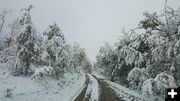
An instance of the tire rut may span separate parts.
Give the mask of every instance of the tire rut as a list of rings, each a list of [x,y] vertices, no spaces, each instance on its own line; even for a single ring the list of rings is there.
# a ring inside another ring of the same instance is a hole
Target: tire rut
[[[86,76],[85,86],[86,85],[85,87],[79,95],[74,101],[87,101],[85,98],[86,91],[89,83],[89,79],[87,75]]]
[[[93,75],[96,79],[97,80],[99,85],[100,94],[99,98],[100,96],[99,101],[124,101],[120,99],[116,94],[108,85],[109,84],[106,84],[103,80],[99,79],[95,76]]]
[[[116,95],[115,91],[114,91],[109,87],[107,83],[106,83],[102,80],[97,78],[96,76],[92,75],[98,82],[99,87],[98,85],[99,93],[99,97],[98,101],[124,101],[122,100],[118,97],[118,95]],[[79,95],[74,101],[91,101],[87,98],[85,98],[85,96],[89,82],[89,79],[87,75],[86,77],[86,81],[85,82],[86,86],[85,87],[81,93]]]

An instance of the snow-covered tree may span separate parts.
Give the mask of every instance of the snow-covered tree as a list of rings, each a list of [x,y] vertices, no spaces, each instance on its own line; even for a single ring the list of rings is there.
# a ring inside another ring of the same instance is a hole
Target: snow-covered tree
[[[37,50],[38,52],[37,38],[37,34],[36,30],[33,25],[31,18],[30,11],[32,6],[31,5],[28,9],[24,10],[24,14],[22,18],[23,19],[21,23],[23,26],[23,28],[19,35],[17,37],[17,41],[18,45],[17,50],[17,54],[20,60],[20,62],[22,69],[22,74],[27,75],[30,71],[30,67],[32,60],[36,58],[38,55]]]
[[[142,85],[145,80],[149,78],[155,78],[157,74],[159,74],[165,71],[171,71],[177,83],[180,81],[180,67],[179,69],[180,63],[180,54],[179,50],[180,38],[179,34],[180,18],[180,12],[172,9],[173,8],[167,7],[165,14],[161,14],[155,13],[151,13],[145,12],[144,14],[145,18],[141,20],[139,25],[137,29],[129,30],[131,31],[127,32],[124,30],[122,32],[123,36],[120,39],[115,45],[115,49],[112,49],[107,47],[103,47],[101,48],[97,57],[96,67],[103,68],[105,74],[109,76],[112,74],[117,74],[113,76],[116,78],[119,76],[121,79],[117,80],[121,82],[122,82],[122,78],[126,77],[133,88],[141,90],[140,89],[140,85]],[[133,74],[133,70],[138,72],[139,69],[139,73],[134,73]],[[165,21],[164,17],[166,14],[167,18]]]
[[[153,91],[152,87],[153,83],[153,79],[151,78],[152,79],[147,79],[143,84],[141,90],[143,96],[149,98],[151,98],[153,95]]]
[[[166,88],[170,88],[177,87],[176,83],[175,82],[174,78],[171,73],[167,72],[163,72],[159,74],[153,79],[151,78],[152,79],[147,79],[143,84],[142,88],[141,89],[143,96],[147,97],[156,96],[160,96],[164,98],[165,97],[164,93],[165,95],[165,90]]]
[[[2,33],[5,22],[6,14],[12,11],[5,9],[1,11],[3,12],[1,13],[0,14],[0,35]]]
[[[153,30],[159,29],[158,28],[161,23],[161,22],[158,18],[158,17],[157,13],[153,13],[151,14],[147,12],[146,12],[142,14],[145,16],[145,19],[141,20],[139,25],[142,29],[143,28],[147,30],[149,28]]]
[[[14,46],[18,46],[16,45],[17,43],[17,36],[19,35],[23,28],[23,26],[20,22],[20,20],[23,18],[19,18],[15,19],[12,23],[9,24],[8,29],[9,30],[7,35],[5,43],[6,43],[8,47]]]
[[[109,76],[112,81],[117,73],[116,72],[116,71],[118,67],[117,64],[118,60],[117,51],[114,50],[114,47],[111,46],[107,43],[106,42],[104,46],[100,48],[99,53],[96,57],[97,59],[97,63],[96,63],[98,67],[102,69],[104,71],[103,74],[105,74],[108,78]]]
[[[80,47],[81,46],[77,43],[74,43],[73,48],[73,56],[74,60],[73,58],[74,62],[74,66],[75,68],[79,66],[82,66],[84,60],[86,60],[86,56],[87,58],[85,51],[85,49]]]
[[[127,79],[129,82],[130,87],[129,88],[133,89],[137,89],[140,81],[139,77],[140,79],[141,75],[141,69],[137,67],[136,67],[132,69],[128,75]]]
[[[85,73],[92,73],[93,70],[92,65],[89,59],[86,57],[85,60],[83,60],[82,66]]]
[[[45,37],[46,35],[45,44],[46,50],[49,60],[49,65],[53,67],[54,67],[54,72],[53,72],[54,74],[53,75],[57,77],[55,78],[59,78],[60,74],[62,76],[65,69],[65,67],[67,67],[69,63],[69,59],[68,58],[69,54],[68,49],[69,49],[67,45],[66,46],[66,42],[63,34],[57,24],[56,23],[54,24],[49,26],[49,27],[44,33]]]
[[[7,38],[8,30],[5,28],[7,27],[6,24],[6,20],[7,14],[11,12],[10,10],[6,9],[5,9],[1,11],[0,14],[0,50],[2,50],[8,47],[8,45],[6,41],[7,41],[6,38]]]
[[[143,68],[140,68],[136,67],[132,69],[129,73],[127,79],[129,82],[129,88],[134,89],[140,90],[142,85],[143,85],[143,82],[149,78],[149,74],[147,69]]]
[[[73,47],[72,48],[72,59],[73,57],[72,62],[74,69],[77,69],[81,67],[84,71],[84,72],[89,73],[93,72],[92,71],[92,65],[89,59],[86,54],[85,49],[80,47],[81,46],[77,43],[74,43]]]

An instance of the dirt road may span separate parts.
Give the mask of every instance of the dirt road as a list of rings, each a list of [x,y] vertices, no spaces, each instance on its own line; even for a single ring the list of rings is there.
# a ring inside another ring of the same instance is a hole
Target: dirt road
[[[89,83],[89,79],[87,75],[86,76],[86,81],[85,82],[86,86],[85,87],[80,94],[75,100],[76,101],[87,101],[89,100],[85,100],[85,96],[87,88]]]
[[[94,76],[93,75],[98,82],[99,88],[98,92],[99,90],[99,97],[98,101],[122,101],[115,93],[112,89],[108,87],[108,85],[104,82],[102,82],[104,81],[97,78]],[[85,99],[85,96],[87,88],[89,82],[89,78],[87,77],[85,84],[86,82],[86,86],[80,94],[75,100],[76,101],[91,101],[89,99]]]

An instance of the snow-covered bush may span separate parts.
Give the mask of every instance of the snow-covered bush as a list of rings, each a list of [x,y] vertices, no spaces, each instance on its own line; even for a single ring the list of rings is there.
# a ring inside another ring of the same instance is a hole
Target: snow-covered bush
[[[146,97],[159,96],[164,97],[165,91],[166,88],[170,88],[177,87],[176,82],[175,84],[174,77],[172,76],[173,75],[167,72],[163,72],[159,74],[153,79],[148,79],[144,82],[142,87],[141,89],[142,95]]]
[[[145,68],[140,68],[136,67],[132,69],[129,73],[127,79],[129,82],[129,88],[133,89],[137,89],[140,90],[142,85],[143,85],[143,82],[147,79],[149,78],[148,70]]]
[[[4,54],[10,56],[15,56],[16,54],[16,46],[11,46],[13,47],[9,47],[3,50]]]
[[[66,72],[65,68],[53,67],[53,69],[51,75],[52,77],[56,79],[63,78],[64,76],[65,70]]]
[[[14,58],[16,54],[16,47],[15,46],[13,47],[8,47],[4,49],[4,50],[0,52],[0,61],[1,63],[5,63],[11,60],[12,60],[13,56]]]
[[[147,79],[143,84],[141,90],[142,94],[144,97],[148,97],[148,98],[152,96],[153,95],[152,86],[153,79]]]
[[[176,87],[176,82],[175,84],[174,77],[172,76],[173,75],[167,72],[163,72],[159,74],[154,78],[153,82],[154,80],[155,85],[155,89],[153,89],[154,93],[154,94],[163,95],[165,92],[165,88],[169,88]]]
[[[36,78],[36,79],[45,77],[46,76],[51,76],[53,69],[52,67],[48,66],[42,66],[44,67],[35,68],[34,75],[33,73],[32,78]]]
[[[147,78],[148,80],[150,76],[149,75],[149,71],[145,68],[141,68],[141,75],[139,79],[140,81],[138,85],[138,90],[140,90],[145,80],[146,82]]]
[[[129,86],[130,84],[129,88],[133,89],[137,89],[138,87],[138,85],[140,81],[140,79],[139,79],[141,75],[141,69],[136,67],[132,69],[129,73],[127,79],[129,82]]]

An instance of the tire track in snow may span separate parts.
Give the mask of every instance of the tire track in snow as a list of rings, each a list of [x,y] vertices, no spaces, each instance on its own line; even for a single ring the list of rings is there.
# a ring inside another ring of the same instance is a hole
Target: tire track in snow
[[[116,95],[116,94],[107,84],[103,82],[103,80],[97,78],[97,77],[93,75],[94,77],[95,79],[96,77],[97,82],[98,80],[100,94],[99,99],[98,101],[124,101],[122,99],[117,96],[119,95]]]
[[[97,78],[96,76],[88,74],[87,76],[86,74],[86,86],[83,90],[75,100],[76,101],[124,101],[113,91],[115,90],[111,90],[113,89],[109,87],[109,85],[102,80]]]
[[[85,87],[84,88],[80,94],[79,95],[74,101],[85,101],[84,97],[85,98],[86,91],[89,83],[89,77],[86,75]]]
[[[97,81],[92,75],[88,74],[87,76],[86,74],[86,83],[85,81],[86,86],[76,99],[73,101],[99,101],[98,98],[99,98],[99,94],[98,89],[99,91],[98,86],[98,82]]]
[[[88,88],[87,88],[85,96],[85,101],[98,101],[99,97],[99,91],[98,86],[99,86],[97,81],[92,75],[88,74],[89,80]]]

